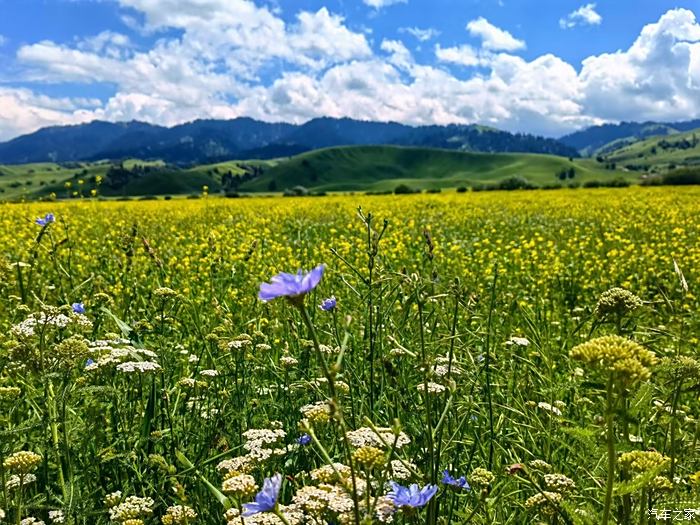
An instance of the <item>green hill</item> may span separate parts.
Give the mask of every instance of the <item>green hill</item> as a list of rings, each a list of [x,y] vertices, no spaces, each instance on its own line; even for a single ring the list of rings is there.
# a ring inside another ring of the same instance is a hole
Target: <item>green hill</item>
[[[608,152],[604,156],[605,162],[615,162],[618,167],[636,171],[653,172],[660,172],[683,166],[695,166],[700,165],[700,129],[685,132],[653,137],[627,144]]]
[[[360,146],[330,148],[303,154],[286,161],[280,162],[265,171],[263,175],[241,185],[241,191],[280,191],[297,186],[302,186],[317,191],[382,191],[393,190],[398,184],[405,184],[416,189],[448,188],[477,183],[495,182],[508,177],[519,175],[538,185],[557,183],[557,173],[574,168],[575,174],[574,181],[607,180],[621,176],[622,172],[607,169],[602,165],[590,159],[570,159],[555,156],[532,154],[492,154],[459,152],[435,149],[380,146]]]

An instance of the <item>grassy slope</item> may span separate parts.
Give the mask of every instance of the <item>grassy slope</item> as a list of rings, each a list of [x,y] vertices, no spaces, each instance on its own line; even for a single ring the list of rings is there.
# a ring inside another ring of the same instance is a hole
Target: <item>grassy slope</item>
[[[594,179],[602,180],[620,176],[620,172],[605,170],[593,160],[577,159],[571,162],[566,158],[546,155],[524,154],[498,154],[466,153],[434,149],[375,146],[329,148],[307,153],[276,165],[259,178],[243,185],[240,189],[251,191],[267,191],[272,180],[276,181],[278,191],[300,185],[319,191],[332,191],[393,190],[399,183],[405,183],[412,187],[422,189],[454,187],[475,182],[491,182],[515,175],[520,175],[537,184],[553,183],[559,180],[555,176],[560,170],[574,166],[577,173],[575,180],[581,182]]]
[[[607,160],[623,165],[645,165],[657,168],[657,171],[666,169],[673,164],[678,166],[685,165],[700,165],[700,142],[693,148],[687,149],[673,148],[665,150],[658,145],[662,141],[675,142],[685,140],[692,141],[693,133],[700,140],[700,129],[693,131],[663,136],[657,136],[624,146],[606,155]],[[652,151],[656,148],[656,154]]]

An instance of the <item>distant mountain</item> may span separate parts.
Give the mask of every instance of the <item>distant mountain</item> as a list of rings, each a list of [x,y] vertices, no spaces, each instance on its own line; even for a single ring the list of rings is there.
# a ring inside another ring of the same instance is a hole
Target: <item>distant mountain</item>
[[[578,157],[577,149],[552,139],[523,134],[515,134],[475,125],[428,126],[414,127],[396,123],[371,122],[348,119],[318,118],[301,125],[281,123],[267,123],[248,118],[238,118],[231,120],[199,120],[169,128],[139,122],[115,123],[97,121],[86,124],[45,128],[0,144],[0,164],[15,164],[37,162],[91,161],[105,159],[158,159],[171,163],[185,164],[208,163],[232,159],[267,159],[285,157],[325,147],[357,145],[389,145],[429,147],[471,152],[516,152],[550,154],[568,157]]]
[[[653,122],[649,121],[641,123],[633,122],[623,122],[619,124],[608,124],[591,127],[562,137],[558,140],[563,144],[576,149],[581,155],[595,155],[608,152],[628,144],[651,137],[669,135],[700,128],[700,120],[694,120],[685,122],[667,123]]]

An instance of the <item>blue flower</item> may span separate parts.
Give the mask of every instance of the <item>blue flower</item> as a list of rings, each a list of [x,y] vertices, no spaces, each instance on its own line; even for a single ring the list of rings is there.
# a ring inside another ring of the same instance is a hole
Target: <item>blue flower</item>
[[[448,470],[446,469],[443,473],[442,483],[446,485],[460,489],[470,490],[470,487],[465,477],[461,476],[460,478],[456,479],[450,475]]]
[[[301,297],[308,293],[316,287],[320,281],[324,273],[325,265],[321,264],[306,274],[300,269],[297,274],[281,273],[271,278],[270,283],[261,283],[258,298],[264,301],[269,301],[279,297],[287,297],[293,299]]]
[[[53,213],[47,213],[44,217],[40,217],[35,220],[35,223],[40,226],[44,227],[51,223],[55,222],[55,217]]]
[[[89,359],[86,360],[85,368],[87,368],[92,365],[94,364],[94,360],[89,358]]]
[[[322,302],[319,306],[320,309],[324,311],[330,311],[336,308],[337,302],[336,298],[332,295],[331,297],[324,300]]]
[[[85,312],[85,308],[83,303],[77,302],[79,303],[74,303],[70,306],[72,306],[72,311],[77,314],[84,314]]]
[[[296,439],[297,443],[303,446],[307,446],[311,441],[311,436],[308,434],[303,434]]]
[[[243,504],[244,510],[242,517],[248,517],[262,512],[273,511],[276,506],[282,482],[282,477],[279,473],[270,478],[265,478],[262,489],[257,494],[254,502]]]
[[[386,496],[393,502],[396,507],[406,507],[419,508],[425,506],[436,493],[438,489],[436,485],[427,485],[421,489],[414,483],[407,488],[392,481],[390,483],[392,489]]]

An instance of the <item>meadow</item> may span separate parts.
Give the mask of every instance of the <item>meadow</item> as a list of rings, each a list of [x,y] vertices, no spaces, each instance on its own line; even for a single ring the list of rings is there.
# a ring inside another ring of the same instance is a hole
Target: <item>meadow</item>
[[[700,519],[700,373],[699,346],[700,188],[635,188],[446,194],[433,195],[223,199],[123,202],[82,201],[0,205],[0,522],[15,524],[376,524],[647,524],[676,509],[687,519]],[[310,272],[303,279],[278,273]]]

